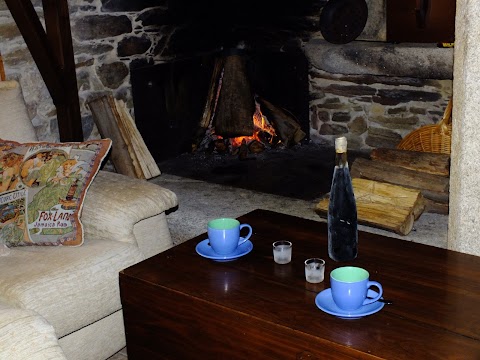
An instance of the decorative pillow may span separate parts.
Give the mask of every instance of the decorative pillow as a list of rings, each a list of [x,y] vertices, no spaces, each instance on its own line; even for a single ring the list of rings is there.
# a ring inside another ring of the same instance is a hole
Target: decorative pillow
[[[0,139],[0,243],[4,242],[9,246],[32,245],[59,245],[78,246],[83,244],[83,229],[80,218],[83,201],[89,186],[111,146],[111,139],[94,140],[78,143],[50,143],[46,142],[22,143]]]

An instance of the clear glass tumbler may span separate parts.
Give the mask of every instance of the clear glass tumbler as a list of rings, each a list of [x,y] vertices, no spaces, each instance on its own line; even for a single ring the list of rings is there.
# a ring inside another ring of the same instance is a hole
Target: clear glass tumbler
[[[273,243],[273,251],[274,261],[279,264],[286,264],[290,262],[291,261],[292,251],[292,244],[290,241],[282,240],[281,241],[277,241]]]
[[[323,259],[317,258],[311,258],[306,260],[305,261],[305,273],[306,281],[310,283],[319,283],[323,281],[324,280],[325,262]]]

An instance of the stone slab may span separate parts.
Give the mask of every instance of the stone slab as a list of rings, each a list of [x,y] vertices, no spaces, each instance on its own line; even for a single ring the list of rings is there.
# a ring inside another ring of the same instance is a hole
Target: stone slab
[[[315,67],[333,74],[362,75],[366,74],[384,76],[392,76],[431,79],[453,79],[453,48],[440,48],[433,44],[395,44],[380,42],[355,41],[341,45],[333,44],[321,39],[313,39],[305,44],[305,53],[311,64]]]

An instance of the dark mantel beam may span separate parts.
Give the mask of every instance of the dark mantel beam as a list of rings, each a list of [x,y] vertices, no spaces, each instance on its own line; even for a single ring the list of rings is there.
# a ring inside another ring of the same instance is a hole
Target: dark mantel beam
[[[42,0],[46,28],[46,32],[30,0],[5,0],[8,7],[29,49],[57,109],[57,118],[61,142],[76,141],[82,141],[83,137],[77,83],[67,0]]]

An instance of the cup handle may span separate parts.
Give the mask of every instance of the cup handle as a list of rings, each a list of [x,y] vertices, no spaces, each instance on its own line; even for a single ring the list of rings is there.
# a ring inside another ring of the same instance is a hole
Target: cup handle
[[[377,301],[382,297],[383,293],[383,289],[380,283],[379,283],[375,281],[368,281],[367,286],[367,288],[374,286],[378,288],[378,294],[375,298],[371,299],[365,299],[363,303],[363,305],[367,305],[373,303]],[[368,289],[367,292],[368,294]]]
[[[252,227],[250,225],[246,224],[241,224],[240,227],[240,231],[244,228],[248,228],[249,230],[248,234],[242,239],[244,240],[240,240],[238,244],[239,245],[243,244],[245,242],[251,237],[252,233]]]

